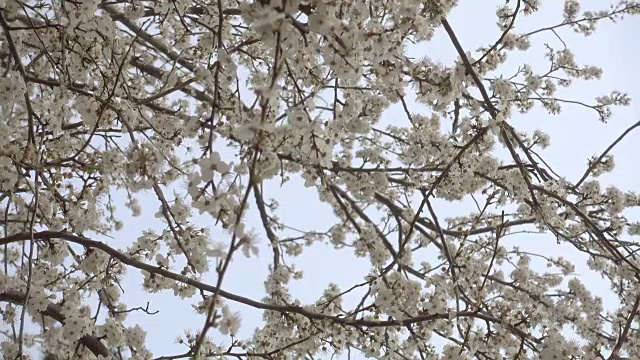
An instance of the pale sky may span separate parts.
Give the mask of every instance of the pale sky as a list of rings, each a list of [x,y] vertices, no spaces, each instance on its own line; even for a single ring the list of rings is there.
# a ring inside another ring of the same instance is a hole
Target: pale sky
[[[526,115],[507,120],[518,129],[530,131],[537,128],[546,130],[551,136],[551,146],[541,153],[555,171],[571,180],[576,181],[585,169],[587,158],[601,151],[629,126],[640,119],[640,108],[634,101],[630,107],[616,109],[608,125],[600,123],[594,111],[566,104],[559,116],[548,115],[545,110],[538,107]],[[585,38],[566,29],[560,32],[580,64],[599,65],[605,70],[600,82],[576,82],[568,89],[559,91],[560,97],[588,102],[615,89],[629,94],[633,100],[640,99],[640,76],[637,65],[640,54],[640,43],[635,34],[640,34],[640,22],[634,18],[615,25],[603,20],[594,36]],[[141,289],[141,274],[131,269],[123,286],[127,291],[121,299],[131,307],[142,306],[149,300],[151,310],[160,310],[153,316],[135,312],[129,315],[128,325],[139,324],[148,331],[147,344],[155,356],[181,354],[187,349],[173,341],[186,329],[199,330],[202,326],[202,317],[196,316],[191,306],[199,297],[188,300],[176,299],[172,293],[146,294]],[[349,250],[337,251],[326,245],[314,245],[295,260],[296,267],[304,272],[304,278],[291,284],[292,294],[306,304],[319,298],[329,282],[337,283],[343,289],[362,281],[369,270],[368,260],[355,257]],[[289,225],[300,229],[325,231],[334,223],[330,207],[319,203],[313,189],[305,189],[300,180],[293,179],[281,189],[277,180],[265,186],[265,198],[276,198],[280,204],[279,216]],[[494,42],[500,35],[495,23],[495,9],[499,1],[462,1],[448,19],[467,52]],[[257,258],[246,259],[239,253],[226,274],[222,289],[258,300],[264,295],[263,281],[272,256],[254,207],[249,210],[248,224],[259,231],[261,256]],[[640,163],[636,154],[640,154],[640,132],[631,135],[614,149],[616,171],[601,178],[605,184],[616,184],[622,189],[640,191]],[[147,228],[158,229],[162,224],[153,216],[158,206],[154,196],[147,195],[143,204],[143,216],[129,219],[124,196],[116,197],[125,225],[123,230],[113,235],[116,240],[102,239],[117,248],[124,248]],[[561,43],[547,31],[532,37],[533,49],[526,53],[510,53],[508,63],[501,67],[505,75],[512,74],[518,65],[528,61],[534,68],[548,66],[542,52],[545,41],[560,49]],[[576,260],[574,248],[557,244],[554,237],[525,235],[512,237],[507,241],[525,248]],[[542,11],[515,24],[518,33],[560,23],[563,1],[543,1]],[[411,55],[425,55],[449,65],[458,54],[441,29],[434,41],[416,47]],[[261,313],[242,304],[229,302],[232,310],[243,313],[239,338],[248,338],[261,323]],[[469,203],[444,204],[438,201],[440,218],[474,211]],[[589,280],[598,292],[607,293],[608,287],[600,285],[597,277]],[[395,107],[387,112],[389,121],[405,115]],[[591,6],[605,7],[601,0],[582,1],[584,10]],[[208,333],[217,340],[228,344],[229,340],[213,330]],[[217,148],[225,161],[233,161],[231,152]],[[211,224],[211,219],[200,217],[197,224],[204,226]],[[207,280],[215,284],[216,277],[213,273]],[[605,298],[605,306],[615,300]],[[214,236],[226,236],[218,231]],[[577,263],[579,270],[585,266]]]

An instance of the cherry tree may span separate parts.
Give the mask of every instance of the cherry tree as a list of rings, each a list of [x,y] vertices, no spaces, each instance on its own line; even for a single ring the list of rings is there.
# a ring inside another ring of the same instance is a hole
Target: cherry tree
[[[622,213],[640,205],[640,195],[626,189],[602,185],[598,177],[615,169],[612,149],[640,124],[635,124],[584,164],[583,176],[574,181],[547,164],[542,155],[552,140],[544,130],[528,131],[516,128],[510,119],[542,106],[551,116],[576,103],[594,110],[594,120],[609,121],[614,107],[629,105],[629,96],[615,90],[593,100],[563,100],[555,93],[577,81],[599,79],[602,69],[579,63],[561,33],[593,34],[599,23],[640,14],[640,1],[618,0],[585,11],[578,0],[564,0],[563,20],[532,32],[520,32],[515,25],[544,6],[539,0],[505,0],[492,18],[502,34],[481,49],[466,49],[447,19],[458,0],[166,0],[73,1],[0,0],[0,210],[2,261],[0,268],[0,312],[3,318],[0,348],[4,359],[37,359],[42,352],[52,359],[295,359],[310,359],[352,355],[381,359],[640,359],[640,263],[634,236],[640,235],[640,224]],[[128,320],[132,313],[166,311],[160,303],[145,307],[122,301],[123,292],[169,293],[193,305],[201,324],[179,339],[183,353],[153,354],[145,328]],[[348,288],[330,284],[315,302],[302,302],[289,289],[302,274],[296,269],[296,258],[314,243],[368,261],[368,272]],[[268,193],[267,183],[276,183],[285,190],[298,180],[334,213],[330,228],[299,229],[278,215],[278,200]],[[619,304],[608,310],[586,282],[572,275],[578,263],[555,254],[531,253],[507,244],[507,239],[531,230],[547,234],[583,257],[589,269],[606,280]],[[227,289],[231,263],[245,257],[270,259],[262,298],[251,298]],[[496,76],[510,54],[528,51],[542,32],[558,35],[558,46],[548,45],[544,73],[523,62],[515,74]],[[442,29],[459,56],[451,63],[409,56],[407,48],[428,42]],[[121,229],[148,208],[145,196],[154,200],[156,228],[119,239]],[[457,217],[443,217],[438,204],[473,199],[478,209]],[[249,336],[240,337],[243,310],[260,310],[263,322]],[[123,287],[123,279],[131,273],[142,274],[141,287]],[[392,106],[400,106],[405,118],[387,119],[383,114]],[[547,268],[532,265],[542,259]]]

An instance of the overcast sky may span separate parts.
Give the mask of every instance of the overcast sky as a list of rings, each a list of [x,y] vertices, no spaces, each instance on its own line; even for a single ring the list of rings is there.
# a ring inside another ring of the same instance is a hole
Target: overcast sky
[[[608,124],[602,124],[594,111],[575,106],[565,106],[560,116],[550,116],[542,109],[537,109],[524,116],[516,116],[508,121],[517,128],[524,130],[543,129],[551,135],[551,147],[541,153],[555,171],[575,182],[584,171],[588,157],[600,152],[622,132],[640,118],[640,108],[635,102],[629,107],[615,110],[613,117]],[[586,39],[567,30],[560,33],[576,55],[577,63],[600,65],[605,69],[600,82],[576,82],[569,90],[559,92],[560,97],[591,102],[595,96],[607,94],[614,89],[629,93],[632,99],[640,99],[640,72],[637,68],[640,55],[640,43],[633,34],[640,34],[640,22],[634,18],[616,25],[603,21],[596,34]],[[185,349],[173,341],[186,327],[195,330],[202,328],[202,318],[196,316],[191,307],[192,301],[175,298],[168,292],[152,295],[141,292],[141,275],[132,269],[127,277],[123,299],[131,307],[151,302],[150,309],[161,311],[155,316],[133,313],[129,316],[129,324],[138,323],[148,331],[148,346],[155,356],[183,353]],[[369,270],[368,260],[356,258],[348,251],[337,251],[322,245],[314,245],[295,261],[297,267],[304,271],[304,279],[292,282],[292,294],[303,302],[312,302],[319,298],[329,282],[338,283],[343,289],[362,280]],[[277,198],[281,206],[279,216],[289,225],[300,229],[324,231],[333,223],[332,210],[319,202],[313,190],[303,188],[301,181],[294,179],[281,188],[278,181],[268,184],[265,189],[265,198]],[[495,24],[496,1],[461,1],[461,5],[450,15],[449,20],[465,49],[469,51],[494,42],[500,34]],[[222,289],[257,300],[264,295],[263,281],[271,258],[268,242],[262,234],[255,208],[250,208],[249,224],[261,233],[260,245],[261,257],[248,259],[237,256],[228,271]],[[615,172],[602,178],[605,183],[614,183],[624,190],[633,189],[640,192],[640,163],[636,154],[640,154],[640,132],[633,134],[613,150],[617,167]],[[158,204],[153,196],[148,195],[143,205],[146,210],[140,218],[128,218],[124,197],[119,197],[122,218],[126,219],[124,229],[113,236],[116,240],[103,239],[118,248],[124,248],[144,230],[150,228],[158,230],[161,225],[154,217]],[[513,74],[518,65],[528,61],[535,68],[549,66],[543,56],[543,44],[547,41],[558,49],[562,45],[549,33],[542,33],[533,38],[534,49],[524,54],[510,53],[508,63],[502,68],[505,75]],[[562,1],[543,1],[543,11],[516,23],[516,31],[521,32],[559,23],[561,18]],[[572,259],[573,248],[557,244],[553,237],[524,235],[510,238],[509,242],[553,255],[563,254]],[[456,57],[455,49],[442,30],[433,41],[416,47],[411,55],[425,55],[450,65]],[[260,313],[241,304],[230,303],[232,310],[241,311],[243,320],[239,337],[248,337],[260,323]],[[437,209],[441,217],[466,214],[474,209],[467,203],[439,204],[443,205]],[[387,112],[387,120],[405,116],[395,107]],[[604,7],[601,1],[582,1],[584,9],[593,4]],[[229,342],[214,330],[209,332],[216,340]],[[211,224],[211,219],[199,218],[198,225],[207,226]],[[224,156],[233,156],[229,151],[219,150]],[[214,273],[206,281],[216,283]],[[595,278],[589,283],[598,284],[599,279]],[[615,300],[605,298],[605,305]],[[603,293],[609,290],[605,287],[600,287]]]

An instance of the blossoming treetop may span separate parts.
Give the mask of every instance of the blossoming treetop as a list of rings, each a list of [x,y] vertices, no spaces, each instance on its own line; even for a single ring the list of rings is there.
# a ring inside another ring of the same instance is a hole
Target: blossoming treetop
[[[622,215],[623,210],[640,205],[640,196],[626,189],[602,188],[596,177],[615,168],[610,151],[631,129],[586,164],[583,177],[573,182],[549,167],[537,152],[551,144],[545,131],[520,131],[510,121],[515,113],[525,113],[540,104],[551,114],[560,113],[562,101],[555,97],[557,87],[600,77],[600,68],[578,64],[569,47],[548,48],[549,71],[538,73],[526,63],[512,77],[491,77],[511,52],[527,51],[538,33],[572,31],[590,36],[600,21],[640,14],[639,1],[619,0],[605,10],[582,11],[578,0],[565,0],[562,22],[530,33],[517,33],[515,23],[542,7],[539,0],[507,0],[496,12],[501,36],[475,53],[464,48],[446,17],[458,1],[301,0],[215,1],[50,1],[0,0],[0,193],[3,260],[0,269],[0,309],[4,322],[0,347],[4,359],[29,358],[36,343],[57,359],[154,358],[313,358],[354,351],[375,359],[551,359],[640,358],[638,323],[640,264],[632,236],[640,234],[640,226]],[[187,347],[182,354],[152,354],[143,328],[124,321],[132,311],[152,312],[122,301],[122,283],[126,272],[142,272],[145,292],[170,292],[193,304],[203,323],[179,341]],[[331,284],[314,304],[293,297],[287,285],[297,276],[294,258],[314,242],[370,260],[370,272],[350,289]],[[532,228],[551,234],[588,258],[587,265],[609,282],[620,307],[610,312],[580,279],[569,278],[575,264],[551,254],[533,254],[505,245],[504,238]],[[278,180],[284,189],[299,178],[336,216],[330,229],[299,230],[299,237],[288,237],[294,226],[283,221],[263,184]],[[237,256],[273,258],[265,278],[265,297],[256,299],[226,290],[225,276]],[[410,44],[428,42],[441,27],[459,56],[454,63],[441,64],[431,58],[412,59],[407,53]],[[158,209],[156,229],[134,235],[133,243],[111,237],[143,210],[139,200],[146,193],[152,193]],[[436,199],[457,201],[474,196],[479,211],[455,218],[440,217]],[[612,117],[611,108],[631,101],[616,90],[587,104],[604,123]],[[263,324],[248,338],[238,338],[241,310],[248,306],[263,311]],[[382,113],[394,104],[401,104],[405,118],[388,121]],[[530,261],[543,258],[554,271],[537,269]],[[343,298],[361,290],[360,302],[348,303]],[[208,217],[207,227],[197,226],[196,212]],[[247,223],[252,210],[262,222],[258,225]]]

